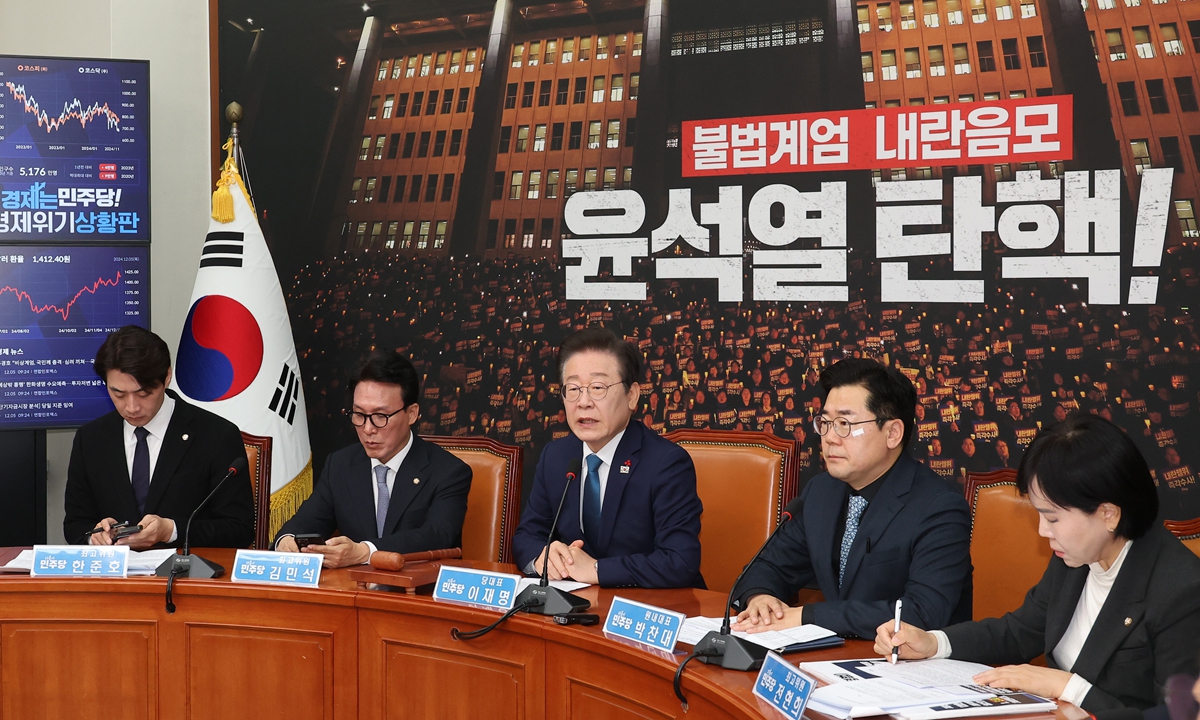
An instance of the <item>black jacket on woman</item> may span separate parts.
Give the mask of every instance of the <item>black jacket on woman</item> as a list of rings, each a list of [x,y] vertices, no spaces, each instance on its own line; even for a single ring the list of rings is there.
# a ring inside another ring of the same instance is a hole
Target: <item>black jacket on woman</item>
[[[1123,707],[1148,708],[1161,702],[1168,677],[1181,673],[1196,674],[1200,635],[1200,559],[1160,525],[1156,525],[1143,537],[1134,541],[1071,671],[1093,684],[1081,706],[1091,713]],[[995,665],[1026,663],[1044,653],[1048,667],[1058,668],[1053,652],[1069,626],[1089,574],[1089,567],[1070,568],[1057,556],[1052,558],[1042,579],[1028,593],[1021,607],[1001,617],[955,625],[943,629],[951,643],[952,658]]]

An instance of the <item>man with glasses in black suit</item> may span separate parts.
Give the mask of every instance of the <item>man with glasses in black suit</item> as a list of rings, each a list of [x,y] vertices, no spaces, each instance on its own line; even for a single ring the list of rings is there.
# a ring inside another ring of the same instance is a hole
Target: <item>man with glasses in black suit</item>
[[[893,618],[896,600],[902,600],[902,618],[922,618],[933,628],[971,619],[970,514],[960,489],[912,459],[905,450],[913,430],[917,395],[911,382],[897,370],[868,359],[846,359],[823,370],[819,380],[825,396],[814,421],[827,471],[809,481],[802,492],[803,508],[745,573],[737,601],[740,613],[733,629],[756,632],[813,623],[843,634],[869,638],[880,623]],[[815,581],[825,600],[796,608],[787,606],[786,600]]]
[[[276,550],[297,552],[296,534],[319,534],[323,542],[309,545],[301,551],[322,553],[324,567],[342,567],[369,562],[372,553],[379,550],[407,553],[461,546],[461,534],[472,476],[470,467],[440,446],[424,441],[411,430],[419,416],[419,381],[413,365],[398,353],[374,353],[359,370],[353,385],[353,406],[347,414],[361,441],[329,455],[313,492],[280,531],[275,542]],[[328,537],[337,530],[341,536]]]

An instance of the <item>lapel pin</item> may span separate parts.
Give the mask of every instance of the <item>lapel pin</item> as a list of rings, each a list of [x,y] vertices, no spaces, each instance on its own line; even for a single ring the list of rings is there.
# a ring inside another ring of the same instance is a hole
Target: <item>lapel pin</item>
[[[420,480],[418,477],[414,477],[412,482],[413,482],[414,486],[416,484],[419,484]]]
[[[1124,625],[1128,627],[1132,624],[1132,618],[1128,617],[1126,617],[1124,621]]]
[[[620,466],[620,474],[629,474],[631,469],[631,460],[626,460],[624,464]]]
[[[183,441],[187,441],[189,439],[189,435],[185,433],[185,434],[182,435],[182,439]]]

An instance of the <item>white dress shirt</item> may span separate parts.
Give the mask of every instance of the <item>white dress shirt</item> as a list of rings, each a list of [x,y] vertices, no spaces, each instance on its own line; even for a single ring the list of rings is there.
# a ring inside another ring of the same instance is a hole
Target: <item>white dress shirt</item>
[[[168,395],[164,394],[163,404],[153,418],[143,426],[148,432],[146,439],[149,457],[149,476],[152,481],[160,452],[176,404],[174,399]],[[127,463],[128,478],[132,478],[134,458],[137,444],[137,439],[135,433],[135,427],[124,420],[122,424],[124,439],[124,446]],[[172,535],[168,542],[176,542],[178,535],[177,523],[172,522],[176,527],[172,530]]]
[[[1089,572],[1083,589],[1067,629],[1056,647],[1052,652],[1057,665],[1068,672],[1072,669],[1113,586],[1133,541],[1127,541],[1116,559],[1107,571],[1097,563],[1089,563]],[[1073,672],[1060,698],[1079,707],[1092,688],[1092,684]],[[948,638],[943,631],[935,630],[931,633],[937,638],[938,646],[935,658],[945,658],[950,656],[952,651]]]
[[[408,441],[404,447],[392,458],[388,462],[384,463],[375,458],[371,458],[371,476],[370,480],[376,512],[378,512],[379,502],[379,490],[375,474],[375,468],[383,465],[387,467],[386,482],[389,494],[389,503],[392,496],[398,470],[409,452],[413,444],[413,435],[411,431]],[[371,541],[364,541],[372,553],[377,552],[377,548]]]
[[[579,513],[581,529],[584,529],[584,500],[588,471],[587,457],[593,454],[598,456],[603,461],[597,469],[600,485],[600,498],[602,507],[606,491],[608,477],[616,450],[624,434],[624,428],[604,446],[598,452],[592,453],[585,443],[585,454],[582,464]]]

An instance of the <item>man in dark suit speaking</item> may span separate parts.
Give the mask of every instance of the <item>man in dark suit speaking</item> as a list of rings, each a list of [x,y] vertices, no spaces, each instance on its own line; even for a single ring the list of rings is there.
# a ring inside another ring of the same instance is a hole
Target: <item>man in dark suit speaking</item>
[[[142,525],[140,533],[115,541],[140,551],[156,545],[180,546],[188,518],[224,477],[233,459],[247,457],[239,430],[233,423],[188,403],[167,388],[171,375],[170,353],[165,343],[150,331],[131,325],[109,334],[97,353],[93,367],[104,382],[116,410],[81,427],[76,434],[69,463],[65,497],[64,533],[68,542],[107,545],[115,542],[113,526],[124,521]],[[244,473],[229,478],[196,516],[191,528],[190,545],[205,547],[248,547],[254,540],[254,510],[250,480]]]
[[[702,506],[696,491],[695,469],[687,452],[630,419],[639,402],[638,350],[606,329],[588,328],[567,338],[558,351],[562,393],[571,434],[548,444],[541,455],[529,499],[512,542],[517,565],[530,573],[541,572],[547,536],[570,473],[580,479],[570,484],[556,530],[558,539],[549,547],[550,579],[566,578],[601,586],[704,587],[700,571],[700,518]]]
[[[369,562],[372,553],[379,550],[405,553],[459,547],[472,475],[470,467],[440,446],[420,439],[411,429],[419,417],[419,384],[416,370],[407,359],[394,352],[378,352],[368,359],[355,378],[352,410],[348,414],[361,441],[329,455],[311,495],[280,531],[275,544],[276,550],[296,552],[295,534],[318,534],[327,539],[321,544],[309,545],[302,551],[322,553],[325,567],[341,567]],[[337,529],[343,535],[328,538]]]
[[[753,632],[813,623],[842,634],[871,638],[881,623],[893,618],[895,602],[901,599],[903,619],[915,618],[919,627],[937,628],[971,619],[970,512],[960,489],[916,462],[904,452],[914,426],[916,394],[912,384],[901,372],[868,359],[846,359],[823,370],[819,381],[827,397],[813,424],[820,437],[827,471],[809,481],[802,494],[803,508],[746,572],[737,604],[742,610],[733,629]],[[787,607],[786,600],[815,579],[825,601],[796,608]]]

